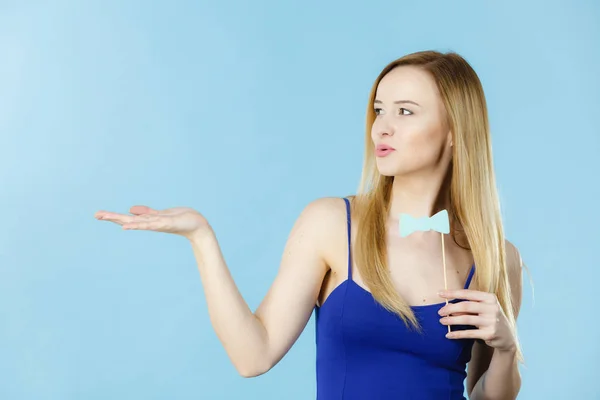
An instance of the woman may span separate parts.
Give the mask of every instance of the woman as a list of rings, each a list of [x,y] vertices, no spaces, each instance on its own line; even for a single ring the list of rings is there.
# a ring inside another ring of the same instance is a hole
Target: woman
[[[317,395],[319,399],[463,399],[465,377],[470,399],[515,399],[521,384],[517,361],[523,361],[516,333],[516,322],[521,300],[521,260],[517,249],[504,238],[494,175],[485,97],[479,78],[467,62],[457,54],[428,51],[407,55],[387,65],[373,84],[368,104],[365,160],[359,194],[345,198],[320,198],[307,205],[295,223],[285,247],[279,273],[263,301],[253,314],[240,294],[228,270],[211,226],[201,214],[189,208],[174,208],[160,211],[144,206],[132,206],[130,216],[100,211],[95,217],[122,225],[124,229],[139,229],[173,233],[186,237],[192,244],[205,292],[210,318],[216,332],[233,364],[242,376],[251,377],[265,373],[281,360],[301,333],[316,306],[317,362]],[[447,236],[434,231],[418,231],[404,237],[399,234],[399,215],[426,217],[447,209],[451,229]],[[448,292],[440,293],[445,284],[442,261],[446,266]],[[440,241],[444,240],[444,260]]]

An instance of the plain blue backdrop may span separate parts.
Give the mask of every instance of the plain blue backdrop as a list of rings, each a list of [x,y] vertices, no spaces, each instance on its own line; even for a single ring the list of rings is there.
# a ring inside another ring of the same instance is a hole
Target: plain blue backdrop
[[[182,237],[155,232],[123,231],[116,225],[92,218],[99,209],[125,213],[134,204],[156,207],[192,206],[205,214],[215,229],[231,272],[250,307],[255,310],[275,277],[289,231],[305,204],[319,197],[348,195],[356,191],[362,165],[365,109],[373,79],[388,62],[407,53],[428,49],[458,51],[474,66],[483,83],[489,107],[494,156],[507,236],[519,249],[533,276],[533,288],[526,273],[519,327],[526,362],[520,399],[599,399],[598,368],[600,329],[596,313],[600,289],[598,198],[600,194],[600,78],[600,5],[592,1],[271,1],[0,1],[0,211],[0,398],[4,400],[139,399],[309,399],[315,396],[314,319],[285,358],[267,374],[250,380],[237,376],[209,322],[204,295],[190,244]]]

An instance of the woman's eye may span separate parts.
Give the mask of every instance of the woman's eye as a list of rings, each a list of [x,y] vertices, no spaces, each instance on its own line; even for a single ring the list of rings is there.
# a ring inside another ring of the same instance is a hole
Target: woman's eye
[[[401,115],[412,115],[412,112],[409,110],[404,108],[400,108],[399,110]],[[375,115],[379,115],[382,109],[380,108],[376,108],[374,109]]]

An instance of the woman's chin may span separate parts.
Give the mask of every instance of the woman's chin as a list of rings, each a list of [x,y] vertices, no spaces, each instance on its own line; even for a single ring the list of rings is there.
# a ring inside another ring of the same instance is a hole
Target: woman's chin
[[[381,171],[380,169],[379,174],[386,177],[393,177],[398,175],[391,171]]]
[[[398,175],[401,173],[398,168],[391,168],[387,166],[378,165],[377,169],[380,175],[390,177]]]

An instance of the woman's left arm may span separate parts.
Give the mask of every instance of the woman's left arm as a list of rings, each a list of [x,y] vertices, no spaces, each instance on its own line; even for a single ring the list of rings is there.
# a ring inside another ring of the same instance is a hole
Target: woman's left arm
[[[461,324],[477,326],[477,329],[453,331],[446,336],[452,339],[470,338],[478,339],[474,344],[471,361],[469,362],[467,382],[467,391],[471,400],[509,400],[516,399],[521,386],[521,380],[516,355],[516,334],[511,327],[497,299],[495,294],[467,289],[465,290],[448,291],[441,297],[465,299],[466,301],[447,305],[440,310],[442,324],[449,325]],[[518,316],[521,304],[522,292],[522,269],[523,265],[519,252],[510,242],[506,241],[507,265],[509,282],[511,289],[514,316]],[[464,315],[448,316],[456,313],[467,313]]]

